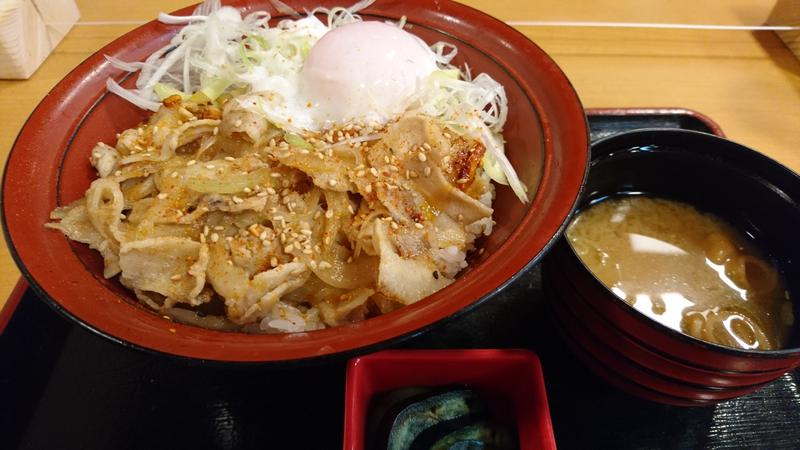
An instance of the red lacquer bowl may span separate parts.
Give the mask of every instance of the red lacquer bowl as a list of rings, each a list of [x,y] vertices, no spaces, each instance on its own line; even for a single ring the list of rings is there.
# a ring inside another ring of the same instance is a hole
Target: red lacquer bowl
[[[402,388],[457,385],[466,385],[476,390],[487,402],[495,417],[509,423],[516,425],[521,450],[555,450],[556,446],[550,418],[542,370],[537,355],[529,351],[483,349],[479,350],[439,350],[385,351],[353,359],[348,364],[345,400],[344,450],[365,450],[365,430],[370,414],[370,403],[376,396]]]
[[[506,87],[510,109],[505,135],[509,157],[532,194],[531,205],[523,205],[507,187],[499,187],[495,207],[496,230],[484,243],[485,251],[453,285],[407,308],[357,324],[313,332],[284,335],[254,335],[214,331],[174,323],[138,305],[132,295],[115,280],[104,280],[100,256],[85,246],[68,242],[60,233],[42,227],[52,209],[81,197],[95,175],[87,160],[92,147],[99,141],[115,143],[115,133],[136,125],[146,117],[145,113],[104,90],[108,76],[120,80],[124,86],[133,86],[136,78],[111,67],[102,55],[112,55],[123,60],[141,60],[168,42],[180,27],[151,22],[114,41],[77,67],[41,102],[22,129],[7,162],[3,188],[3,213],[7,240],[17,263],[33,288],[63,314],[98,333],[122,344],[162,353],[209,360],[254,362],[300,360],[375,349],[418,333],[441,320],[463,312],[492,296],[543,255],[559,234],[572,210],[583,184],[588,158],[587,126],[579,99],[562,71],[539,47],[505,24],[485,14],[453,1],[380,1],[361,13],[365,20],[397,20],[406,15],[408,30],[430,43],[443,40],[459,46],[458,64],[469,63],[473,73],[487,72]],[[300,0],[292,4],[298,9],[332,6],[341,1]],[[248,10],[261,9],[280,16],[267,1],[238,4]],[[175,13],[190,14],[192,7]]]
[[[665,403],[680,405],[707,405],[749,393],[800,365],[800,331],[796,326],[785,349],[770,351],[754,351],[734,349],[702,341],[666,327],[640,313],[605,287],[582,262],[563,236],[543,262],[543,278],[554,320],[567,343],[588,366],[611,383],[638,396]],[[757,245],[777,263],[790,292],[796,293],[800,286],[800,268],[797,263],[800,241],[795,236],[800,224],[800,175],[755,151],[725,139],[698,132],[679,130],[641,130],[608,138],[593,144],[590,174],[580,208],[607,197],[621,194],[634,195],[643,193],[676,199],[721,216],[742,232],[754,238]],[[795,318],[800,309],[793,295]]]

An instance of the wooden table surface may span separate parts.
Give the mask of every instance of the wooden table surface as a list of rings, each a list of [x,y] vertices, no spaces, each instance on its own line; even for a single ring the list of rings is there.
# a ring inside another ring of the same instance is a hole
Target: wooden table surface
[[[574,84],[585,107],[653,107],[676,106],[694,109],[709,116],[719,123],[729,138],[759,150],[800,173],[800,64],[772,31],[761,31],[632,28],[518,24],[525,21],[548,22],[578,21],[742,25],[759,25],[765,23],[774,2],[749,0],[550,0],[461,0],[503,20],[510,21],[554,58]],[[110,41],[157,15],[158,11],[171,11],[196,2],[192,0],[140,0],[121,3],[78,0],[81,20],[31,78],[24,81],[0,81],[0,153],[4,162],[18,132],[28,115],[51,88],[71,69]],[[4,302],[20,275],[4,244],[0,249],[0,307]]]

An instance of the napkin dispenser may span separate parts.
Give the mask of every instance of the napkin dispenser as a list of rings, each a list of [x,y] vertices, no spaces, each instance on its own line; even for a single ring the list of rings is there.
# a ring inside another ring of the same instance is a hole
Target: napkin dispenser
[[[58,44],[80,17],[80,13],[74,0],[0,0],[0,79],[28,79]]]

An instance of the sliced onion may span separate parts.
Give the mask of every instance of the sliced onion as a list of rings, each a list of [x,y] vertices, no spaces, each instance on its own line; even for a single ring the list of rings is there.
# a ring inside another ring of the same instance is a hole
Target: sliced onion
[[[126,62],[115,57],[108,55],[104,55],[105,59],[115,68],[129,72],[135,72],[140,70],[145,64],[141,62]]]
[[[518,177],[516,172],[504,153],[502,146],[497,143],[496,139],[491,133],[488,128],[484,125],[480,135],[483,144],[491,154],[498,164],[508,180],[508,183],[519,199],[524,203],[528,203],[527,190]]]
[[[280,13],[294,17],[298,17],[300,16],[299,12],[289,6],[283,2],[279,0],[270,0],[270,2],[275,9]]]
[[[159,13],[158,20],[159,22],[172,25],[177,24],[187,24],[192,22],[203,21],[207,20],[209,18],[206,16],[195,15],[187,16],[176,16],[168,14],[161,12],[163,13]]]
[[[156,102],[147,98],[136,92],[128,90],[120,86],[116,81],[111,78],[108,78],[106,84],[108,91],[113,93],[119,96],[140,108],[152,111],[157,111],[161,105],[161,103]]]

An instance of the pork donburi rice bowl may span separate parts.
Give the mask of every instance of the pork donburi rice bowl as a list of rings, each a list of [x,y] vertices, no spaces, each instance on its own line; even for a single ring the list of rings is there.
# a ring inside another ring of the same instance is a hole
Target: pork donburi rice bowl
[[[143,124],[119,133],[115,144],[97,143],[89,158],[98,175],[81,199],[53,211],[48,226],[98,251],[103,257],[105,278],[117,277],[146,306],[174,320],[213,329],[271,333],[308,331],[360,321],[416,302],[449,285],[467,265],[467,254],[479,250],[475,240],[492,233],[495,183],[506,185],[525,203],[528,194],[505,155],[502,132],[508,110],[504,87],[484,73],[473,77],[468,67],[450,64],[458,50],[448,43],[427,44],[402,28],[404,24],[363,21],[356,12],[372,2],[366,1],[349,8],[317,9],[270,26],[266,11],[242,16],[239,10],[206,1],[192,17],[161,15],[161,22],[185,25],[170,43],[141,63],[108,59],[116,67],[139,74],[135,89],[127,90],[109,78],[108,90],[153,113]]]

